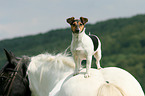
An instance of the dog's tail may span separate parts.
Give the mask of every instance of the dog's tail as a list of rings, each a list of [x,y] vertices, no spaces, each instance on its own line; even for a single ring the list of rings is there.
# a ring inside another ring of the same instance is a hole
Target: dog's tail
[[[97,96],[127,96],[123,90],[117,86],[108,82],[107,80],[105,84],[104,84],[99,88]]]

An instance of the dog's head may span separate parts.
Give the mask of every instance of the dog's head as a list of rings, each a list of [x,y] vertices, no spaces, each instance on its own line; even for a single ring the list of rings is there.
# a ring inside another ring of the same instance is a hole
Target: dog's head
[[[71,29],[73,33],[80,33],[84,30],[84,26],[88,21],[88,19],[83,17],[80,17],[80,19],[76,19],[73,17],[67,19],[67,24],[68,22],[71,26]]]

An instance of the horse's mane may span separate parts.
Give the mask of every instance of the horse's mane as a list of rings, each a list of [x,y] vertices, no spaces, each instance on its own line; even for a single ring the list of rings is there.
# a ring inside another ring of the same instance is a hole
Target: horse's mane
[[[67,55],[68,54],[62,54],[60,53],[56,55],[48,54],[50,53],[44,53],[46,54],[41,54],[33,57],[31,58],[31,62],[29,63],[36,63],[32,65],[36,65],[32,67],[35,68],[37,68],[41,66],[46,67],[47,65],[47,69],[49,66],[49,68],[58,69],[66,70],[66,67],[73,69],[74,69],[75,66],[74,61],[72,57]]]
[[[122,89],[121,89],[117,86],[113,84],[107,83],[106,83],[101,86],[100,87],[98,91],[98,92],[97,96],[126,96],[126,95]]]

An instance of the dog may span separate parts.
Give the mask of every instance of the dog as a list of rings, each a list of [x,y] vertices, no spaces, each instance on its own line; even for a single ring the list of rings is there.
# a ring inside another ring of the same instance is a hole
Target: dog
[[[79,73],[81,66],[81,62],[82,60],[86,60],[86,72],[84,76],[86,78],[88,78],[90,76],[89,71],[90,67],[91,69],[92,56],[93,54],[96,60],[96,64],[98,69],[101,69],[100,63],[101,55],[101,43],[98,37],[94,35],[90,35],[92,34],[88,35],[90,36],[86,35],[85,31],[85,27],[84,27],[85,25],[88,21],[88,19],[83,17],[80,17],[80,19],[76,19],[73,17],[66,19],[67,23],[69,23],[70,24],[72,32],[72,39],[71,46],[70,50],[71,48],[71,53],[72,53],[75,64],[75,67],[74,76],[78,74],[79,74]]]

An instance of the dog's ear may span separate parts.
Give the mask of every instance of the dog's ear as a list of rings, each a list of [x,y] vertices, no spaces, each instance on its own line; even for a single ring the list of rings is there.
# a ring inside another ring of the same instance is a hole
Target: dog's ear
[[[83,17],[80,17],[81,22],[85,25],[88,21],[88,19]]]
[[[73,22],[75,18],[73,17],[67,19],[67,23],[69,23],[71,25]]]

